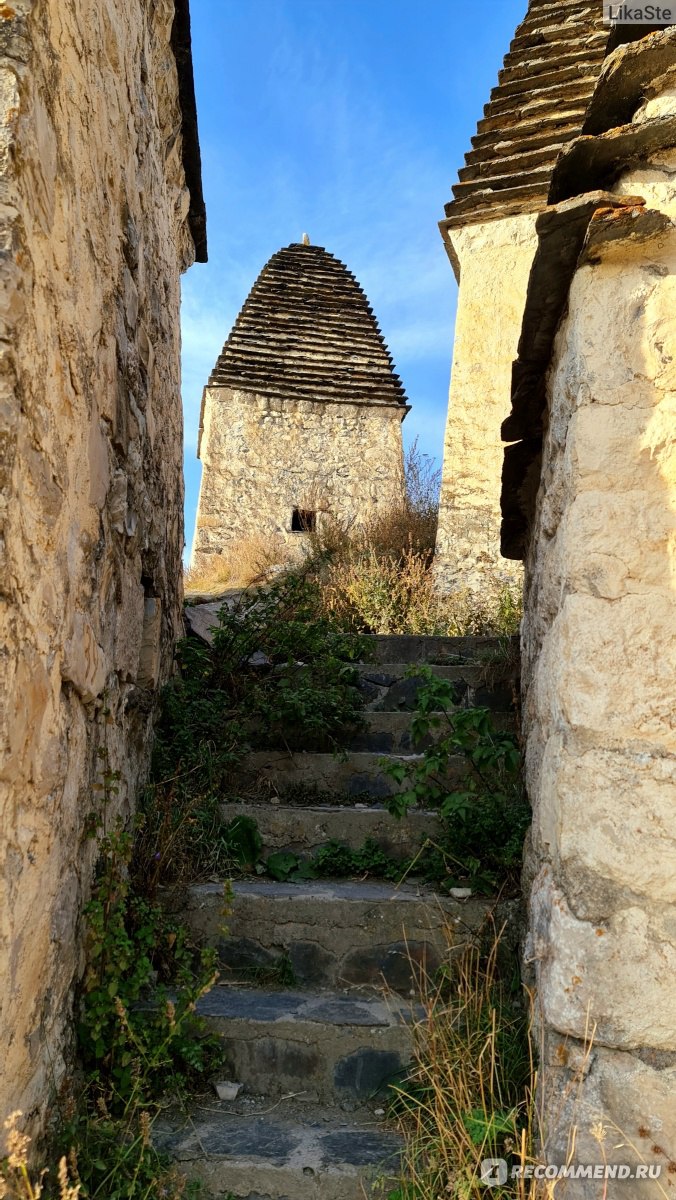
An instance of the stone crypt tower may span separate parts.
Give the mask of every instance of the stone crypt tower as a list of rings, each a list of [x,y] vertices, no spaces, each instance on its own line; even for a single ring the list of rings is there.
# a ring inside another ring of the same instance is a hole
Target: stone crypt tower
[[[358,523],[401,498],[404,485],[401,424],[409,409],[404,391],[366,296],[352,273],[330,253],[304,239],[275,253],[260,273],[219,356],[203,396],[198,447],[203,469],[191,566],[203,569],[242,539],[263,536],[276,538],[290,550],[298,548],[326,514],[342,523]]]
[[[467,586],[481,590],[484,574],[508,576],[517,570],[500,557],[500,485],[503,455],[500,426],[510,411],[512,363],[516,359],[528,281],[537,243],[536,220],[546,206],[553,170],[561,150],[578,135],[606,53],[610,30],[603,24],[602,0],[530,0],[528,11],[516,34],[478,128],[440,228],[459,286],[450,398],[446,431],[436,559],[437,578],[444,591]]]

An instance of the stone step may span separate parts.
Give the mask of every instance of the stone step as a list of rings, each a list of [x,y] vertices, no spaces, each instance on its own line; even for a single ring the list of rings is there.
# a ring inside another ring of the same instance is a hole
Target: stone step
[[[161,1116],[152,1130],[157,1147],[170,1154],[190,1180],[200,1181],[209,1197],[235,1197],[239,1200],[362,1200],[375,1194],[372,1187],[376,1180],[396,1176],[402,1145],[400,1136],[383,1128],[371,1114],[342,1121],[337,1114],[313,1110],[311,1117],[285,1117],[285,1108],[268,1115],[264,1107],[260,1113],[233,1115],[226,1104],[209,1103],[203,1107],[196,1106],[189,1115]]]
[[[225,803],[221,809],[224,821],[229,821],[241,816],[255,821],[263,842],[264,858],[271,851],[288,850],[304,856],[334,839],[354,850],[360,849],[368,839],[377,843],[388,856],[399,861],[414,856],[427,838],[434,838],[438,833],[438,817],[432,812],[411,812],[405,819],[399,820],[391,816],[384,807],[361,805],[290,805],[245,801]]]
[[[365,713],[365,727],[351,737],[349,748],[354,751],[368,751],[383,754],[401,754],[408,755],[421,750],[433,740],[429,737],[414,747],[411,731],[412,711],[369,711]]]
[[[512,639],[493,637],[454,637],[411,635],[377,635],[369,639],[374,661],[378,663],[393,662],[404,662],[408,664],[427,664],[450,665],[466,662],[481,662],[484,658],[503,652],[506,641],[514,641],[518,647],[518,638]]]
[[[456,898],[439,896],[430,889],[411,883],[399,885],[372,881],[360,882],[328,881],[301,883],[280,883],[263,880],[243,880],[232,884],[232,897],[225,913],[224,886],[213,882],[191,887],[184,916],[193,936],[217,949],[226,979],[246,979],[282,970],[302,988],[386,987],[401,994],[409,994],[422,967],[432,973],[480,927],[493,906],[487,897]]]
[[[292,1094],[305,1103],[339,1104],[346,1101],[367,1101],[384,1092],[389,1082],[400,1077],[410,1061],[413,1046],[412,1023],[414,1019],[410,1004],[396,997],[358,996],[326,992],[316,993],[262,990],[218,985],[198,1002],[197,1011],[223,1040],[225,1055],[222,1077],[242,1084],[245,1094],[275,1097]]]
[[[404,710],[392,711],[368,710],[365,714],[365,727],[351,737],[349,749],[356,751],[369,751],[384,754],[398,754],[409,755],[422,750],[434,742],[438,736],[449,731],[442,714],[436,714],[443,719],[437,732],[433,731],[422,740],[414,744],[411,732],[412,712]],[[513,732],[516,728],[516,717],[514,712],[493,712],[492,717],[495,728],[500,731]]]
[[[248,755],[238,773],[239,786],[244,792],[255,787],[257,794],[277,794],[283,797],[286,790],[298,788],[349,798],[372,797],[380,800],[404,790],[405,786],[392,779],[383,769],[384,761],[412,766],[421,759],[421,755],[385,755],[374,752],[347,752],[344,756],[328,753],[272,751],[255,751]],[[467,767],[464,758],[458,756],[448,759],[447,777],[450,784],[460,781],[466,773]]]
[[[358,664],[359,684],[367,710],[374,712],[413,712],[417,705],[418,693],[427,683],[423,675],[411,675],[411,664],[403,662],[390,662],[379,664]],[[431,665],[429,669],[437,677],[453,684],[455,703],[460,707],[486,707],[494,711],[508,712],[514,709],[514,683],[508,679],[487,680],[485,666],[469,663],[450,666]]]

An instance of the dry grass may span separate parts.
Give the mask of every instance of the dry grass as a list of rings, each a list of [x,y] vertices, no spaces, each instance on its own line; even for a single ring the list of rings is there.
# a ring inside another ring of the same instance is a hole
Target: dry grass
[[[231,586],[232,570],[229,559],[224,555],[214,555],[209,564],[199,568],[188,567],[184,572],[184,587],[186,591],[200,591],[208,592]]]
[[[353,538],[342,553],[329,554],[323,561],[320,573],[325,608],[346,630],[366,633],[459,636],[508,635],[518,632],[522,610],[521,589],[498,580],[485,584],[481,595],[466,588],[445,596],[438,591],[432,568],[432,556],[426,551],[416,551],[412,537],[395,552],[384,552],[369,540],[369,530]]]
[[[197,568],[188,568],[184,574],[184,587],[187,592],[213,592],[230,588],[243,588],[269,582],[282,567],[291,563],[294,549],[286,544],[282,537],[260,534],[240,539],[230,548],[222,554],[212,556],[212,561]]]
[[[481,1161],[510,1156],[517,1162],[532,1162],[536,1133],[534,1056],[527,1007],[499,981],[497,968],[499,941],[497,937],[487,959],[476,945],[469,947],[460,961],[453,960],[452,975],[439,981],[424,975],[419,982],[426,1016],[416,1025],[414,1066],[407,1083],[395,1089],[395,1108],[406,1142],[402,1178],[397,1189],[387,1194],[394,1200],[439,1200],[447,1196],[457,1200],[486,1200],[486,1186],[481,1180]],[[536,1195],[513,1184],[511,1190],[498,1188],[488,1193],[500,1200],[507,1196],[523,1199]],[[449,947],[455,937],[449,930]]]
[[[499,579],[486,583],[480,595],[465,589],[446,596],[438,591],[433,568],[438,519],[439,473],[429,458],[421,454],[414,443],[406,457],[406,492],[401,503],[375,515],[365,523],[345,528],[326,518],[312,541],[325,609],[345,630],[362,633],[460,636],[464,635],[511,634],[517,632],[521,616],[521,591]]]
[[[0,1200],[40,1200],[44,1193],[45,1182],[49,1174],[48,1170],[42,1170],[36,1179],[29,1168],[28,1157],[31,1138],[18,1127],[22,1112],[15,1111],[3,1122],[6,1133],[6,1158],[0,1165]],[[55,1174],[58,1185],[58,1190],[52,1187],[49,1193],[60,1200],[77,1200],[80,1193],[80,1185],[70,1183],[69,1169],[66,1157],[61,1157]]]
[[[646,1165],[644,1153],[617,1127],[597,1114],[581,1116],[581,1088],[591,1066],[595,1028],[588,1027],[575,1070],[571,1070],[568,1085],[553,1092],[536,1064],[544,1058],[542,1046],[535,1047],[533,1036],[533,997],[525,990],[515,993],[500,975],[512,956],[501,948],[501,933],[494,935],[488,955],[473,944],[459,960],[452,957],[455,931],[448,931],[448,970],[442,980],[422,974],[418,980],[425,1014],[415,1027],[415,1049],[412,1069],[406,1083],[394,1088],[394,1113],[406,1140],[400,1180],[381,1185],[388,1200],[524,1200],[566,1200],[567,1178],[533,1178],[533,1169],[547,1166],[548,1126],[542,1111],[542,1096],[549,1090],[551,1125],[567,1136],[564,1166],[570,1168],[590,1159],[577,1157],[577,1145],[584,1129],[586,1145],[596,1144],[596,1163],[616,1162],[618,1150],[626,1152],[623,1162]],[[504,1159],[521,1173],[504,1184],[488,1188],[481,1178],[481,1163],[485,1160]],[[599,1182],[599,1200],[608,1200],[608,1180]],[[654,1195],[668,1199],[662,1184],[654,1180]]]
[[[521,619],[521,590],[499,578],[486,580],[480,595],[468,589],[442,596],[437,589],[433,568],[437,529],[440,474],[429,457],[420,453],[415,442],[406,455],[405,468],[406,488],[400,502],[375,513],[364,523],[340,523],[332,513],[329,495],[321,482],[311,485],[303,499],[303,506],[319,514],[317,530],[306,539],[291,542],[278,535],[243,538],[206,567],[185,573],[186,591],[211,592],[228,588],[244,588],[269,582],[285,567],[298,566],[304,555],[314,561],[313,573],[320,584],[324,609],[345,631],[357,633],[474,636],[516,633]]]
[[[342,525],[334,519],[328,509],[324,509],[324,516],[312,541],[312,552],[317,556],[358,559],[361,554],[372,552],[379,560],[396,561],[404,554],[413,554],[429,567],[433,558],[437,533],[440,472],[429,457],[418,450],[416,440],[407,452],[405,460],[405,491],[400,501],[383,510],[374,512],[365,522]]]

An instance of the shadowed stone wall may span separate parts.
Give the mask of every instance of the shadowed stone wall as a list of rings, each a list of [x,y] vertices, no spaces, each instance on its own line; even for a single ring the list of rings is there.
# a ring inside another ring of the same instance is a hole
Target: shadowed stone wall
[[[119,792],[111,807],[127,812],[145,768],[155,690],[169,670],[180,616],[183,487],[179,357],[179,274],[195,257],[187,219],[190,202],[183,166],[177,67],[171,44],[174,0],[110,2],[106,0],[15,0],[0,7],[1,351],[0,369],[2,533],[0,838],[0,1116],[17,1107],[37,1120],[64,1072],[73,981],[81,966],[77,927],[95,856],[95,844],[85,836],[85,817],[102,806],[101,793],[92,790],[105,765],[120,773]]]

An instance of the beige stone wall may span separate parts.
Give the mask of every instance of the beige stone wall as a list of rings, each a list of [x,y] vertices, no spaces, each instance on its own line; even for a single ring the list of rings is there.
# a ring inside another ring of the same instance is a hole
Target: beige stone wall
[[[674,694],[676,671],[676,378],[676,232],[638,244],[628,239],[607,245],[574,276],[566,316],[557,336],[549,383],[550,423],[528,571],[523,643],[528,788],[534,805],[530,936],[526,956],[535,973],[539,1019],[544,1038],[548,1161],[565,1161],[568,1130],[577,1124],[577,1160],[599,1162],[601,1153],[590,1131],[600,1119],[608,1130],[605,1149],[611,1162],[658,1162],[663,1168],[662,1182],[608,1183],[607,1197],[654,1198],[668,1194],[668,1164],[676,1159],[676,821],[676,741]],[[616,191],[636,195],[676,217],[675,154],[636,172],[619,179]],[[566,1184],[565,1195],[573,1200],[600,1195],[591,1183]],[[592,1053],[585,1059],[584,1043],[593,1034]]]
[[[85,818],[103,804],[94,787],[106,751],[111,769],[122,772],[117,807],[127,811],[145,764],[155,683],[167,672],[179,619],[182,530],[181,416],[179,390],[179,275],[194,253],[185,222],[188,200],[182,166],[176,67],[170,47],[172,1],[14,0],[0,7],[0,259],[1,563],[0,956],[0,1115],[17,1107],[37,1119],[63,1073],[73,978],[79,969],[78,924],[96,848],[85,836]]]
[[[508,580],[521,577],[521,567],[500,558],[500,499],[503,446],[500,436],[500,425],[510,411],[512,362],[516,357],[530,269],[537,244],[534,213],[451,229],[447,234],[459,284],[452,373],[445,443],[435,568],[439,584],[445,591],[461,587],[480,588],[486,572]]]
[[[223,387],[206,389],[200,452],[203,470],[191,564],[196,569],[205,569],[215,557],[237,543],[250,538],[267,537],[293,553],[307,542],[305,535],[290,532],[293,508],[311,509],[348,525],[385,510],[403,496],[402,408],[296,400],[281,400]]]

